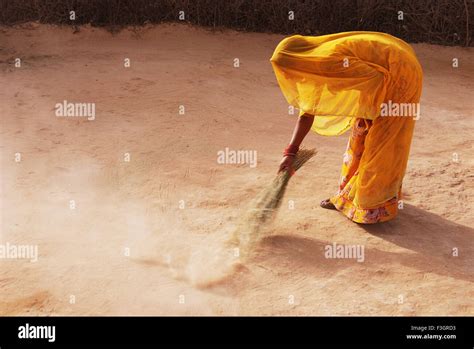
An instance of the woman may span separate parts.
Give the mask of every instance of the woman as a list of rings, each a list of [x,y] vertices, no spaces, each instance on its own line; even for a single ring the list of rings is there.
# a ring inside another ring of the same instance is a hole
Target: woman
[[[372,32],[349,32],[315,37],[294,36],[284,39],[277,47],[271,60],[280,87],[288,103],[301,110],[290,144],[286,147],[279,171],[292,170],[292,163],[302,141],[310,129],[322,135],[329,136],[340,135],[351,128],[351,133],[344,157],[339,188],[335,196],[321,202],[322,208],[337,209],[353,221],[359,223],[375,223],[391,220],[397,215],[402,183],[408,159],[416,115],[400,115],[398,108],[395,114],[400,116],[381,115],[382,107],[412,105],[419,106],[422,84],[422,70],[413,50],[407,43],[388,34]]]

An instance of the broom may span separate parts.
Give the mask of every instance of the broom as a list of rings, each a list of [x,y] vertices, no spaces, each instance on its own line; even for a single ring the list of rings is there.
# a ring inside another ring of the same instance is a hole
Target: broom
[[[277,210],[280,206],[288,183],[292,174],[287,170],[278,174],[269,186],[263,189],[256,197],[250,206],[250,208],[244,215],[240,223],[232,235],[231,244],[235,247],[239,247],[239,256],[244,257],[247,255],[258,240],[267,223],[273,218]],[[316,149],[302,149],[297,152],[293,165],[295,172],[316,154]]]

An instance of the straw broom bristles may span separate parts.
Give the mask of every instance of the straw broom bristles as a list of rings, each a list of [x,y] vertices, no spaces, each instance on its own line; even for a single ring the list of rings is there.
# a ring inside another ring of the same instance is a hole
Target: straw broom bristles
[[[231,242],[234,246],[238,246],[240,257],[245,257],[258,239],[265,225],[274,215],[280,205],[288,183],[291,177],[291,173],[287,170],[279,173],[268,187],[264,188],[256,197],[250,206],[250,208],[243,217],[232,237]],[[316,154],[316,149],[302,149],[297,152],[292,168],[296,171],[301,167]]]

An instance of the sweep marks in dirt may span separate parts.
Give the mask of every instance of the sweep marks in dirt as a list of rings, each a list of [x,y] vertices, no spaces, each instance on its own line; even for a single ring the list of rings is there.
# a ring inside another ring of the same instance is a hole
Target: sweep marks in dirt
[[[174,277],[188,281],[200,288],[211,287],[227,283],[234,274],[248,270],[245,265],[261,239],[269,232],[268,227],[275,215],[280,205],[291,176],[290,172],[282,172],[277,175],[274,180],[259,193],[251,203],[232,234],[224,234],[217,237],[213,236],[204,238],[207,239],[191,245],[201,247],[188,250],[188,258],[176,260],[171,252],[172,248],[169,248],[158,264],[167,267]],[[317,153],[314,149],[302,149],[298,153],[294,163],[294,169],[298,170]],[[175,223],[170,222],[162,228],[169,230],[172,226],[176,227]],[[162,244],[174,239],[165,239]]]

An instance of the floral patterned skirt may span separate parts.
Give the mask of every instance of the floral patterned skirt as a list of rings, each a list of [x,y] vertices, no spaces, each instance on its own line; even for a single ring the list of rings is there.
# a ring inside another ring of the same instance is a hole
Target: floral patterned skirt
[[[359,166],[365,147],[365,139],[372,125],[372,121],[364,119],[356,119],[352,128],[352,130],[344,156],[339,189],[336,195],[329,199],[337,209],[354,222],[359,223],[370,224],[387,221],[395,218],[398,212],[399,201],[401,198],[401,189],[399,190],[398,195],[375,207],[362,207],[356,202],[354,193],[359,173]]]

